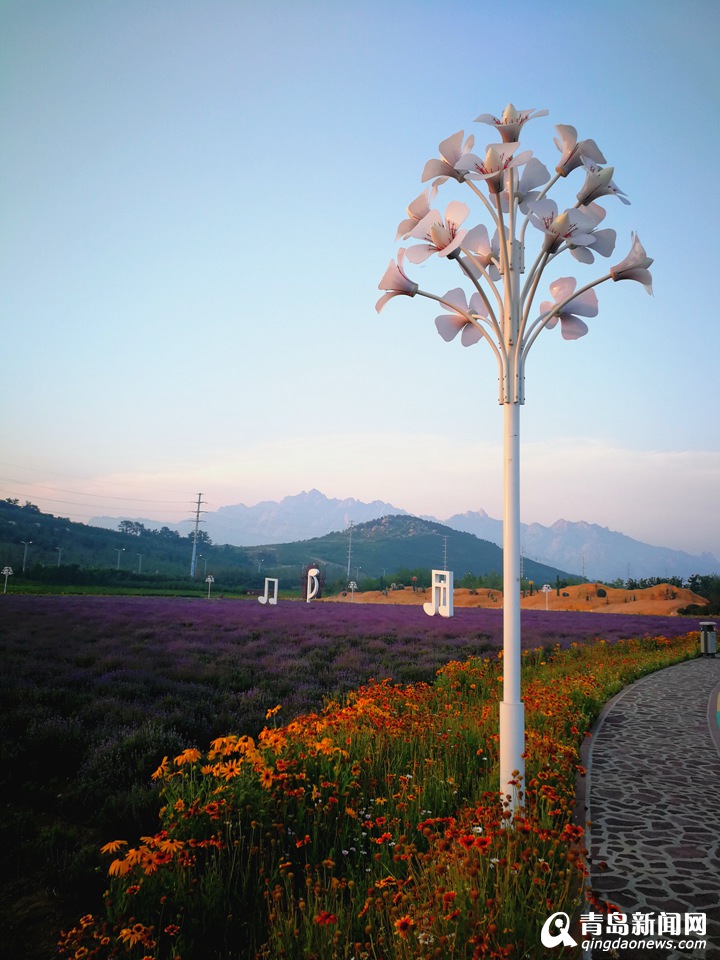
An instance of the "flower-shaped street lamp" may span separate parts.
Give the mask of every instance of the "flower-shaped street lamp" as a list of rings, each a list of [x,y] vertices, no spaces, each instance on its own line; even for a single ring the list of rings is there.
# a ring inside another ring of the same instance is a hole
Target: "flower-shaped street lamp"
[[[589,332],[585,319],[598,315],[598,301],[593,288],[608,280],[637,280],[652,294],[651,261],[634,233],[630,253],[601,276],[579,287],[574,277],[556,276],[549,285],[550,299],[533,306],[544,271],[565,253],[581,264],[593,264],[596,256],[611,257],[615,244],[615,230],[597,229],[607,213],[597,201],[611,198],[630,203],[612,179],[614,174],[594,140],[579,140],[574,126],[557,125],[555,143],[560,153],[553,175],[529,150],[521,150],[519,140],[526,121],[546,115],[547,111],[517,110],[510,103],[500,118],[484,113],[476,120],[494,127],[502,142],[488,144],[483,158],[471,152],[475,140],[461,131],[440,143],[441,159],[428,161],[421,178],[432,186],[411,203],[398,229],[398,239],[421,241],[398,251],[379,284],[378,313],[394,296],[424,297],[442,304],[443,312],[435,321],[440,336],[448,342],[460,334],[460,342],[466,347],[485,341],[498,363],[498,398],[504,412],[503,624],[503,699],[500,704],[500,793],[512,814],[522,805],[525,738],[524,705],[521,698],[519,442],[519,410],[525,399],[525,366],[529,350],[542,331],[559,325],[562,338],[575,341]],[[435,255],[458,266],[465,287],[454,287],[442,296],[424,290],[407,274],[407,264],[418,264]],[[451,199],[443,213],[430,207],[440,186],[469,189],[484,209],[486,223],[465,226],[470,210],[465,203]],[[547,193],[576,169],[584,179],[573,203],[562,211]],[[527,226],[537,231],[531,260]]]

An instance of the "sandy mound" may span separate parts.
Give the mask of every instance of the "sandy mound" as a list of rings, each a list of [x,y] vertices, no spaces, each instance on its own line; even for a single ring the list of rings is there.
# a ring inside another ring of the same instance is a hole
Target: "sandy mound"
[[[691,604],[705,605],[709,602],[686,588],[680,588],[664,584],[636,591],[607,587],[601,584],[593,583],[561,588],[559,597],[555,587],[550,593],[534,592],[532,596],[526,595],[521,602],[522,609],[607,612],[611,613],[660,615],[665,616],[677,614],[678,610]],[[354,602],[407,605],[419,604],[430,600],[430,590],[414,592],[410,587],[403,590],[389,591],[387,596],[378,591],[354,592]],[[502,608],[502,592],[495,590],[480,589],[473,591],[463,588],[454,590],[454,604],[458,607],[477,607]],[[345,596],[327,597],[328,601],[352,602],[353,598],[349,592]],[[597,596],[598,589],[605,591],[606,596]]]

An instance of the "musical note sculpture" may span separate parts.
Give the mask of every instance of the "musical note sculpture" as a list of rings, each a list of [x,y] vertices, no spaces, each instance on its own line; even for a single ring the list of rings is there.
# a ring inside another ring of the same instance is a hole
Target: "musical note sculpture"
[[[319,573],[319,569],[315,567],[310,567],[307,573],[307,589],[306,594],[307,602],[310,602],[318,593],[320,588]]]
[[[424,612],[430,616],[437,614],[444,617],[450,617],[454,616],[453,595],[453,572],[444,570],[432,570],[432,598],[430,602],[423,604]]]
[[[258,599],[261,604],[265,604],[276,605],[278,598],[278,586],[279,582],[277,578],[268,578],[266,577],[264,582],[265,584],[265,589],[264,596],[259,597]],[[272,597],[270,594],[270,584],[274,584]]]

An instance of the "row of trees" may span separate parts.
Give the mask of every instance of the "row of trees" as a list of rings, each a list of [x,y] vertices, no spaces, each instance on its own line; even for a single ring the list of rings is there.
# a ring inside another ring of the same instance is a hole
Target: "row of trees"
[[[184,537],[177,531],[165,526],[158,529],[146,527],[142,522],[123,520],[118,523],[118,531],[123,534],[134,537],[170,541],[193,540],[195,535],[192,531]],[[205,546],[211,546],[213,542],[207,532],[199,530],[197,534],[197,543]]]

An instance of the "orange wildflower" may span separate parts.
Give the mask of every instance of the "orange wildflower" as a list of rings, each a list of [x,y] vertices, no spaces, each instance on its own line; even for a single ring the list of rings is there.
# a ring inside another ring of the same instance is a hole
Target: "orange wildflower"
[[[415,921],[409,915],[405,915],[397,920],[395,923],[396,932],[403,938],[405,938],[410,930],[415,926]]]
[[[166,755],[162,761],[159,767],[156,769],[151,778],[154,780],[159,779],[163,777],[167,774],[169,767],[169,759]]]
[[[110,864],[108,871],[109,876],[123,876],[130,872],[130,865],[126,860],[116,859]]]
[[[123,846],[127,845],[127,840],[115,840],[109,842],[102,847],[101,847],[100,851],[102,854],[111,853],[116,853]]]

